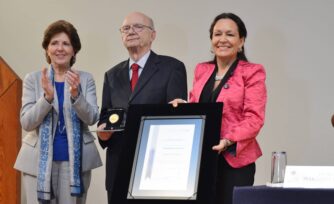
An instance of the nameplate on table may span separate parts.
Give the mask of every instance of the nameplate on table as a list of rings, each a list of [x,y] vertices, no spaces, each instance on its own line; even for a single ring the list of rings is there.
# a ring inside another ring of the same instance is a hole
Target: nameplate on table
[[[330,188],[334,188],[334,166],[294,166],[288,165],[286,168],[284,182],[283,187],[286,188],[323,188],[325,189]]]

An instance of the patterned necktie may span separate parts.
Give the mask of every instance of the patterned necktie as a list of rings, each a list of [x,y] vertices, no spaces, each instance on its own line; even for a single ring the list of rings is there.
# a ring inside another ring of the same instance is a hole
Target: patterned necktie
[[[138,80],[138,73],[139,65],[134,63],[134,64],[131,65],[132,73],[131,83],[131,87],[132,91],[133,91]]]

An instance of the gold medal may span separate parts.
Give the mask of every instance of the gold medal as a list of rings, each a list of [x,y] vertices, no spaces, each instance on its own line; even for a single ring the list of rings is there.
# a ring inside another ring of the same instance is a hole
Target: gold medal
[[[116,123],[119,119],[119,115],[117,114],[112,114],[111,116],[110,114],[109,120],[111,124],[112,124]]]

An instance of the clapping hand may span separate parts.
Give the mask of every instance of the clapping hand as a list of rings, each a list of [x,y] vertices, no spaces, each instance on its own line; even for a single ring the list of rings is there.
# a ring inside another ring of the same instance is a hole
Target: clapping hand
[[[48,77],[47,72],[47,68],[43,67],[45,68],[42,68],[42,72],[41,81],[42,87],[44,91],[44,96],[46,100],[50,103],[53,101],[54,95],[54,89],[52,84],[49,78]]]
[[[70,70],[66,72],[66,74],[65,78],[67,82],[70,86],[70,88],[69,90],[72,97],[75,98],[79,95],[80,77],[80,75],[78,71],[76,70]]]

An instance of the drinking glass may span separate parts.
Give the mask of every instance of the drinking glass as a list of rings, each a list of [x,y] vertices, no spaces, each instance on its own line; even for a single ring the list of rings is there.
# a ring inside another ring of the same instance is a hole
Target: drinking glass
[[[274,151],[276,152],[272,152],[271,171],[271,183],[282,183],[284,182],[285,170],[287,163],[287,155],[285,151]]]

